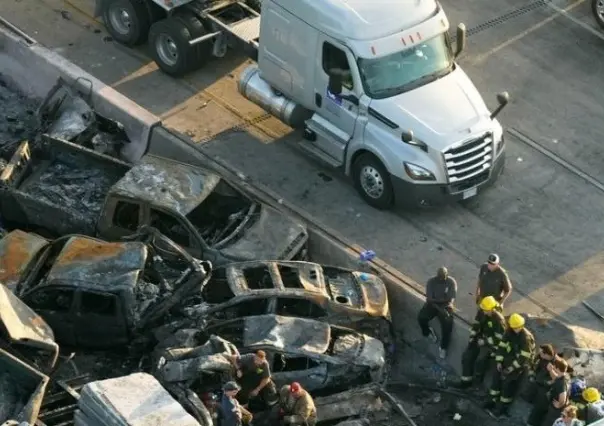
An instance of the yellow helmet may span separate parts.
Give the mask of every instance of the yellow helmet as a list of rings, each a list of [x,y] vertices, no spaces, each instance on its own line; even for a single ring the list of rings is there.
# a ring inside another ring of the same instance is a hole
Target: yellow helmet
[[[516,313],[513,313],[509,318],[509,326],[513,329],[517,329],[522,328],[525,324],[525,319],[520,315]]]
[[[480,308],[481,310],[489,312],[496,308],[499,304],[493,296],[488,296],[484,298],[483,298],[480,303]]]
[[[592,403],[598,401],[601,397],[600,393],[597,388],[592,387],[590,387],[585,389],[582,393],[583,398],[589,403]]]

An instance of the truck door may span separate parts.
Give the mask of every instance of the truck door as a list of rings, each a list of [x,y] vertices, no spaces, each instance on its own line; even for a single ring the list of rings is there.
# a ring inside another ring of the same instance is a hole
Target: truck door
[[[82,290],[78,292],[76,322],[75,326],[76,332],[76,338],[79,345],[89,347],[107,347],[123,345],[128,342],[129,335],[125,316],[119,299],[115,294],[86,290]]]
[[[23,301],[44,319],[54,332],[55,337],[55,341],[61,345],[72,346],[76,346],[77,342],[75,336],[75,305],[75,291],[71,288],[53,286],[48,288],[41,288],[33,291],[23,296]]]
[[[317,114],[309,121],[309,128],[318,134],[315,143],[317,147],[335,159],[340,164],[344,162],[346,146],[353,136],[358,114],[358,101],[360,94],[358,79],[350,64],[355,64],[353,54],[345,47],[336,41],[321,35],[318,40],[319,45],[317,50],[321,55],[320,67],[315,68],[315,106]],[[329,72],[334,70],[343,74],[343,85],[342,92],[339,96],[331,93],[328,89],[329,77]]]

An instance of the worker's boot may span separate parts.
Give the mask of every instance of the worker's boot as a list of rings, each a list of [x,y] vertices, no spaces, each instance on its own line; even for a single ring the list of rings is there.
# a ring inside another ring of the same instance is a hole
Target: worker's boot
[[[465,390],[469,389],[472,385],[472,382],[470,381],[464,380],[460,380],[458,381],[453,383],[452,386],[453,387],[460,390]]]
[[[500,404],[492,413],[495,418],[499,419],[507,417],[509,417],[509,404]]]
[[[496,403],[494,400],[490,399],[489,399],[483,404],[483,408],[488,411],[492,410],[496,408]]]

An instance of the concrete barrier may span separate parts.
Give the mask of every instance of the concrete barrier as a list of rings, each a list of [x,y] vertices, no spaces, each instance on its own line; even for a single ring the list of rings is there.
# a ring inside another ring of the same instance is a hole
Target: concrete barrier
[[[89,96],[93,108],[102,116],[120,122],[125,128],[131,142],[123,152],[128,161],[137,162],[147,150],[152,128],[160,123],[159,118],[56,53],[40,45],[33,39],[0,17],[0,74],[27,96],[42,100],[61,77],[85,97]]]

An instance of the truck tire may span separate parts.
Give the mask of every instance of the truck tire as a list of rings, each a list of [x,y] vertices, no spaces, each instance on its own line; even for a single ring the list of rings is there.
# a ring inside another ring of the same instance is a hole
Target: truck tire
[[[135,46],[146,42],[152,19],[149,10],[143,0],[104,0],[103,5],[102,14],[104,23],[109,33],[113,39],[122,44],[128,46]]]
[[[208,34],[203,24],[196,16],[189,12],[182,12],[174,15],[174,17],[182,22],[189,31],[193,40]],[[196,55],[195,68],[198,68],[204,65],[212,56],[212,40],[208,40],[190,47],[195,51]]]
[[[392,206],[394,199],[392,183],[389,173],[381,162],[373,154],[365,153],[358,157],[352,166],[352,175],[355,187],[363,199],[370,205],[375,208],[382,210],[388,209]]]
[[[159,21],[153,24],[149,32],[149,40],[151,55],[153,59],[161,70],[172,77],[181,77],[196,68],[198,58],[196,46],[189,46],[189,41],[194,38],[182,19],[174,16]]]
[[[604,29],[604,0],[592,0],[591,7],[592,7],[592,11],[596,21],[601,28]]]
[[[245,0],[245,4],[246,4],[251,8],[257,12],[260,13],[261,11],[262,0]]]

